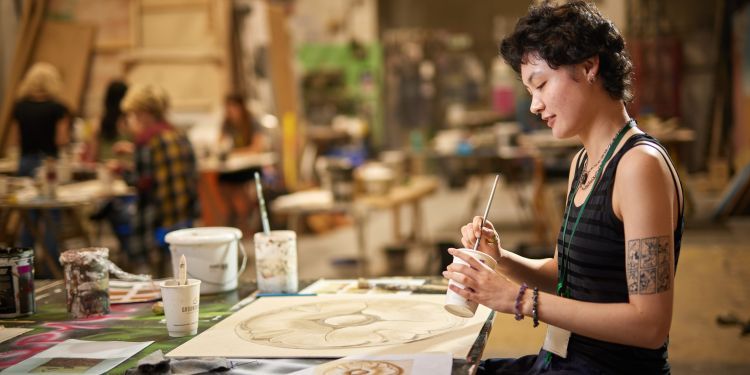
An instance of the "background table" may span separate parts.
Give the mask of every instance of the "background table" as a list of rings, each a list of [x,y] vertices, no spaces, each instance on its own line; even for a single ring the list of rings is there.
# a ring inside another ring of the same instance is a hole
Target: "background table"
[[[439,180],[432,176],[413,176],[408,183],[394,187],[386,194],[379,196],[357,196],[351,201],[335,201],[331,192],[323,190],[310,190],[289,194],[278,198],[270,205],[271,211],[275,214],[287,215],[288,221],[287,227],[300,233],[298,226],[302,216],[307,214],[339,212],[350,215],[354,220],[357,243],[357,254],[358,276],[367,277],[369,272],[365,231],[368,225],[370,213],[375,210],[391,210],[393,221],[393,239],[400,242],[404,239],[401,229],[401,207],[406,206],[412,207],[413,219],[411,231],[407,236],[412,242],[419,243],[426,242],[421,232],[423,216],[422,211],[422,201],[436,192],[439,186]]]
[[[222,196],[219,190],[219,175],[229,173],[256,168],[261,168],[274,165],[277,159],[276,153],[271,152],[254,154],[244,153],[235,153],[229,154],[226,160],[222,161],[216,158],[206,158],[198,159],[199,180],[198,189],[198,193],[201,206],[201,221],[204,226],[221,226],[226,225],[225,221],[229,211],[226,201],[226,198]]]
[[[82,212],[83,208],[98,202],[115,197],[129,196],[135,194],[133,189],[129,187],[121,180],[114,180],[110,182],[103,182],[98,179],[61,185],[57,189],[56,198],[49,198],[33,196],[24,197],[0,198],[0,242],[4,241],[10,244],[16,243],[19,232],[18,226],[11,228],[16,222],[11,218],[18,217],[20,222],[28,229],[34,239],[35,256],[42,260],[55,278],[62,278],[62,273],[57,259],[50,257],[44,243],[44,228],[43,223],[52,223],[53,210],[60,213],[60,225],[69,229],[68,233],[63,233],[63,228],[59,228],[57,241],[61,246],[65,239],[76,238],[82,240],[84,246],[90,246],[91,242],[86,229],[86,220]],[[32,212],[37,212],[39,216],[34,221]]]

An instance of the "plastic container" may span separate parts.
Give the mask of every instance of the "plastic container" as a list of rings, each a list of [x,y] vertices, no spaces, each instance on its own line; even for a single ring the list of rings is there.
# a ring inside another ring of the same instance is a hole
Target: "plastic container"
[[[33,314],[35,310],[34,279],[33,266],[34,260],[33,249],[29,248],[9,247],[0,247],[0,318],[11,318]]]
[[[239,276],[245,269],[247,261],[247,256],[241,243],[242,233],[239,229],[230,227],[203,227],[199,228],[180,229],[167,234],[165,240],[169,245],[172,259],[173,275],[178,274],[180,255],[185,255],[187,262],[187,269],[188,277],[201,280],[200,289],[201,294],[211,294],[237,289]],[[243,258],[238,271],[238,250],[242,252]]]

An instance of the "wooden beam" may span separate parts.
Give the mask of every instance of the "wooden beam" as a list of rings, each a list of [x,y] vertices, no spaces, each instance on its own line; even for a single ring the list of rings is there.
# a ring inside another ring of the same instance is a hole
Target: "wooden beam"
[[[11,111],[16,98],[16,92],[18,85],[31,61],[34,45],[38,36],[46,10],[47,2],[30,0],[23,3],[24,5],[20,22],[12,65],[2,104],[0,107],[0,155],[5,153],[6,148],[11,128]]]
[[[288,21],[286,5],[278,2],[268,1],[267,5],[271,42],[268,47],[271,82],[274,89],[274,99],[277,116],[281,119],[282,129],[282,160],[284,181],[288,190],[294,190],[297,184],[298,152],[301,136],[301,128],[298,119],[298,99],[296,80],[292,66],[295,58],[293,50],[292,42],[288,28]]]

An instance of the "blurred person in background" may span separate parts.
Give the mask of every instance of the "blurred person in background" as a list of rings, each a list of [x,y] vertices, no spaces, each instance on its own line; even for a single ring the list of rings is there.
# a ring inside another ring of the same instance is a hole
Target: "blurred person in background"
[[[127,140],[125,119],[121,107],[121,103],[127,91],[127,86],[125,82],[118,80],[112,80],[107,87],[104,100],[104,112],[99,124],[96,149],[97,159],[103,162],[113,159],[117,156],[113,151],[113,147],[118,141]]]
[[[20,157],[18,171],[18,176],[32,177],[35,169],[41,166],[43,160],[48,157],[57,158],[60,149],[68,144],[70,136],[70,113],[62,99],[62,81],[56,67],[48,63],[38,62],[31,67],[22,81],[18,90],[18,99],[15,103],[12,112],[13,120],[17,123],[20,147]]]
[[[112,161],[117,156],[113,149],[114,145],[118,142],[127,140],[125,117],[121,109],[121,103],[127,91],[127,86],[125,82],[118,80],[112,80],[107,87],[104,100],[104,112],[96,133],[94,150],[96,150],[97,160],[101,164],[97,173],[108,173],[117,172],[117,163]],[[135,200],[131,196],[115,197],[104,202],[95,213],[89,218],[96,221],[107,220],[118,241],[121,253],[127,255],[131,259],[134,255],[130,247],[130,238],[133,234],[132,223],[135,207]],[[110,167],[115,170],[110,172]],[[111,180],[107,177],[104,181]]]
[[[21,82],[17,94],[17,99],[12,110],[12,118],[18,127],[18,142],[20,146],[20,155],[17,175],[21,177],[34,177],[35,172],[46,158],[58,158],[59,152],[70,141],[70,112],[62,98],[62,89],[63,85],[58,68],[46,62],[37,62],[30,68]],[[49,220],[45,220],[43,228],[45,246],[49,256],[56,260],[60,256],[57,241],[61,218],[59,210],[51,210]],[[20,246],[33,248],[35,241],[27,227],[21,230]],[[36,223],[39,219],[39,212],[31,211],[31,221]],[[42,277],[48,276],[41,271],[37,276]]]
[[[260,124],[247,108],[245,102],[245,98],[239,94],[229,94],[225,99],[225,116],[221,131],[219,147],[222,153],[243,154],[263,153],[267,148],[267,143],[260,131]],[[256,205],[257,198],[253,181],[255,172],[262,173],[261,168],[248,168],[239,171],[219,174],[218,178],[219,184],[219,190],[228,207],[228,225],[241,229],[245,236],[250,236],[253,232],[250,215]],[[257,227],[258,220],[253,220]]]
[[[128,89],[121,106],[126,116],[127,125],[134,142],[120,141],[112,147],[115,153],[133,153],[133,174],[131,180],[137,190],[136,237],[137,245],[132,246],[134,255],[142,259],[150,249],[161,249],[159,253],[150,255],[160,260],[159,273],[166,265],[168,247],[164,240],[166,233],[178,229],[191,227],[197,214],[197,179],[196,160],[192,146],[186,135],[176,129],[166,118],[169,102],[167,92],[154,84],[133,85]]]

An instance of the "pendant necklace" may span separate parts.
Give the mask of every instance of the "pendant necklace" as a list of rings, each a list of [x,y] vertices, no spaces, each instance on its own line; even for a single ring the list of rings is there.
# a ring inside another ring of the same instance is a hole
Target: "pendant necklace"
[[[596,164],[592,165],[591,168],[587,168],[589,159],[588,157],[584,160],[583,169],[582,173],[580,177],[580,189],[586,190],[590,186],[594,179],[589,179],[589,175],[601,164],[605,156],[613,144],[614,137],[607,146],[599,159]]]

